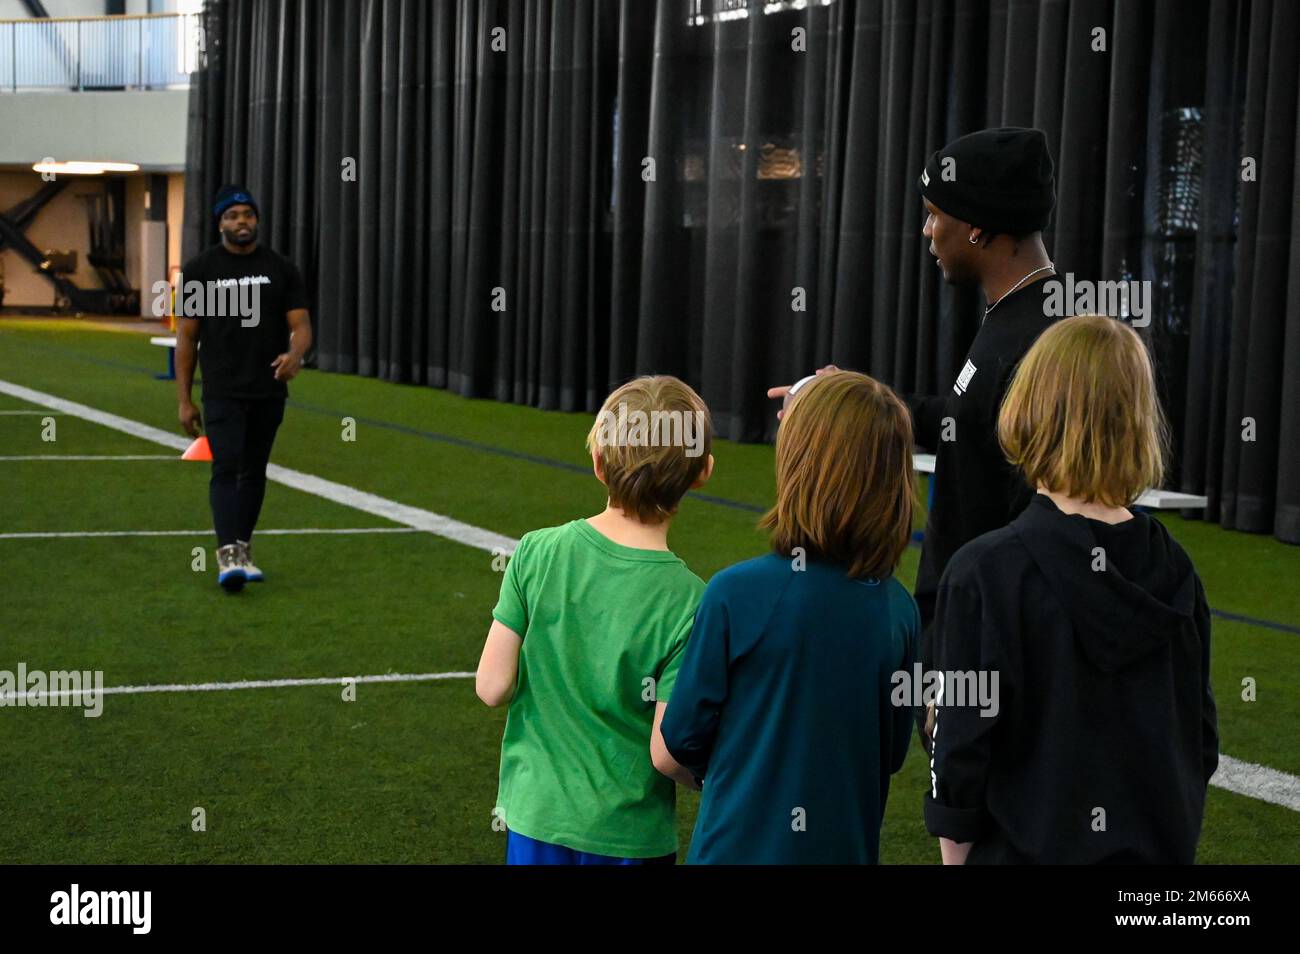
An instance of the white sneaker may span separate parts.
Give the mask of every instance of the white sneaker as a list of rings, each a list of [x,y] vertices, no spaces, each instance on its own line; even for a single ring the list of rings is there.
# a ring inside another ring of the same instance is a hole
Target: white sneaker
[[[238,549],[240,566],[241,566],[248,582],[264,582],[264,576],[262,572],[251,560],[251,543],[246,541],[237,541],[236,545]]]
[[[216,552],[218,568],[218,584],[229,593],[239,592],[243,587],[247,579],[246,569],[240,558],[239,544],[229,544],[218,548]]]

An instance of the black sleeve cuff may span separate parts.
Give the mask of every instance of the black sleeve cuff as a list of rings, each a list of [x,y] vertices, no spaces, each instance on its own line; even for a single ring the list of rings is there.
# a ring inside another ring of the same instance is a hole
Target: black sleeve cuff
[[[927,830],[932,836],[948,838],[957,843],[965,843],[977,841],[984,835],[990,826],[991,820],[985,808],[958,808],[938,803],[928,791],[924,798],[924,819]]]
[[[912,419],[913,427],[913,441],[927,451],[934,451],[933,440],[933,435],[929,426],[928,415],[925,405],[929,396],[916,394],[903,394],[902,397]]]

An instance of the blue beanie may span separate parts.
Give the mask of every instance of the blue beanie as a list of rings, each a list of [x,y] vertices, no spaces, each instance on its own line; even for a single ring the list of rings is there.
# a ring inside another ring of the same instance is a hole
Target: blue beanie
[[[219,219],[226,209],[237,204],[246,204],[252,207],[255,213],[260,217],[260,211],[253,197],[244,187],[232,184],[224,185],[218,192],[213,207],[213,217]]]

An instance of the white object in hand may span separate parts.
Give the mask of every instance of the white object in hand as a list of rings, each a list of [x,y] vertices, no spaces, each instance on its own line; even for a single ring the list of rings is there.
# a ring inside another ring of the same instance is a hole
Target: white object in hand
[[[814,374],[804,377],[791,386],[784,399],[783,404],[783,410],[788,409],[790,403],[801,388],[809,382],[815,380],[818,375]]]

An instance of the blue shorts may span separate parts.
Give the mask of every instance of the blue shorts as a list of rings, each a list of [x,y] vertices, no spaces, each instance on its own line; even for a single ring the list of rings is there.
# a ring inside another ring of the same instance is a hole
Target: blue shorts
[[[650,858],[620,858],[579,851],[562,846],[535,840],[512,831],[507,831],[506,865],[598,865],[625,866],[655,864],[676,864],[676,854]]]

